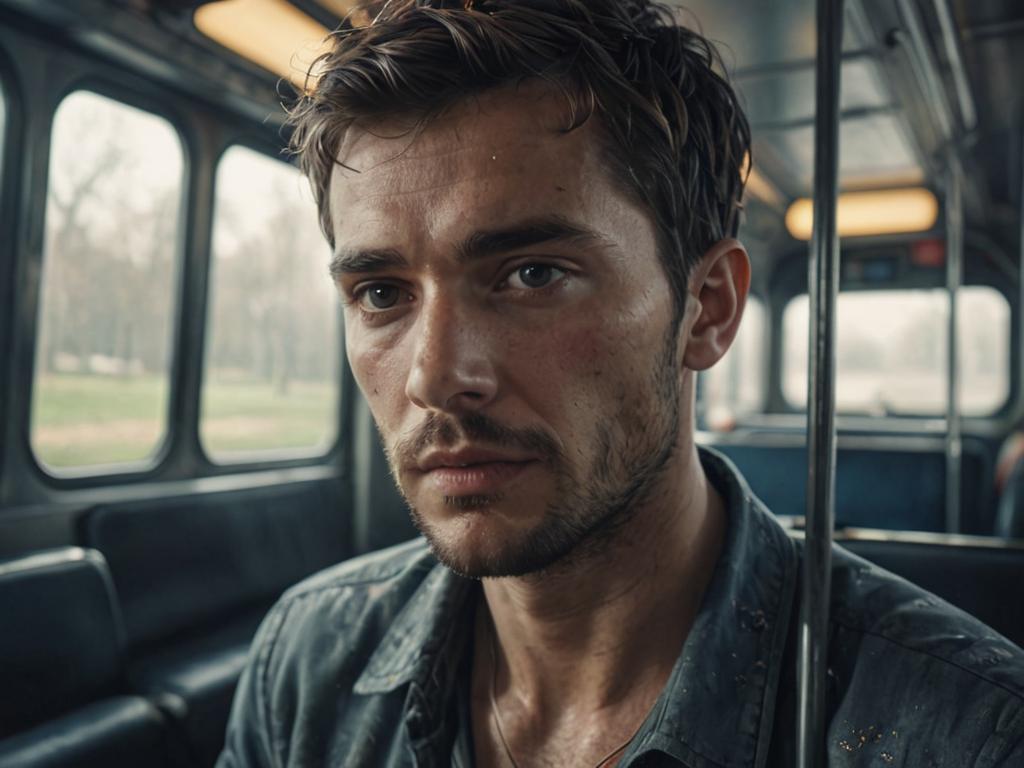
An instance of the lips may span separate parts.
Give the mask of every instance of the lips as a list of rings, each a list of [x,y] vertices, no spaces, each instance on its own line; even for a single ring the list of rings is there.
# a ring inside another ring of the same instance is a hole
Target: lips
[[[538,463],[535,459],[480,449],[467,449],[453,452],[433,452],[427,455],[418,463],[417,470],[422,473],[427,482],[443,495],[455,496],[496,494],[507,484]]]

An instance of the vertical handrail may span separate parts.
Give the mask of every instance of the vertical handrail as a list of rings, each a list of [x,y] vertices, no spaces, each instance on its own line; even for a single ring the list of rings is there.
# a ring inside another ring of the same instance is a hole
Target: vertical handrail
[[[950,141],[954,134],[954,121],[951,109],[934,60],[929,49],[924,29],[913,0],[895,0],[906,31],[897,33],[897,39],[905,40],[908,45],[908,52],[912,68],[937,124],[942,140],[946,142]]]
[[[836,210],[838,193],[840,74],[843,21],[843,0],[817,0],[817,34],[813,236],[809,257],[808,281],[810,317],[807,444],[808,454],[807,505],[798,664],[798,720],[797,763],[800,768],[823,768],[826,763],[825,697],[829,599],[831,583],[831,546],[834,521],[835,435],[835,323],[839,276],[839,247]]]
[[[932,0],[934,5],[941,32],[943,44],[948,62],[952,73],[961,117],[964,130],[970,133],[977,127],[977,112],[964,65],[962,53],[956,30],[956,25],[948,4],[948,0]]]
[[[960,399],[958,321],[959,312],[958,295],[962,280],[963,256],[963,169],[955,150],[952,146],[948,154],[945,206],[946,230],[946,287],[948,302],[947,374],[947,396],[945,458],[946,473],[945,494],[945,526],[948,533],[959,533],[961,525],[961,481],[962,449]]]

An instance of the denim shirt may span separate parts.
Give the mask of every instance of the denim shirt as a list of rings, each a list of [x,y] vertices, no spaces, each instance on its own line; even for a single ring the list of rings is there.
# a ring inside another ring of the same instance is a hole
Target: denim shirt
[[[437,563],[421,539],[335,566],[290,590],[268,614],[255,640],[238,687],[219,768],[320,766],[384,768],[450,766],[459,719],[456,701],[479,583],[461,578]],[[1024,766],[1024,651],[967,615],[913,585],[835,547],[828,659],[828,765],[948,768]],[[792,768],[795,764],[796,644],[801,543],[790,538],[752,493],[733,466],[715,452],[701,450],[704,471],[724,498],[729,520],[723,550],[697,616],[663,692],[618,765],[624,768],[652,766]]]

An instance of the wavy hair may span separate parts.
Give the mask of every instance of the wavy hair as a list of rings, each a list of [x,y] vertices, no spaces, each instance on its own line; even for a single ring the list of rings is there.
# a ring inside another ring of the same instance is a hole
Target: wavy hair
[[[676,24],[668,8],[650,0],[391,0],[376,3],[376,14],[367,26],[341,25],[331,50],[313,64],[318,78],[290,110],[291,146],[310,182],[325,235],[334,246],[328,190],[341,141],[354,122],[392,117],[414,117],[421,125],[454,104],[482,92],[537,79],[553,83],[565,97],[568,109],[565,131],[572,131],[596,116],[602,130],[604,153],[615,178],[650,210],[657,228],[659,251],[672,291],[677,315],[681,317],[689,271],[713,242],[736,233],[750,145],[749,125],[713,44],[699,33]]]

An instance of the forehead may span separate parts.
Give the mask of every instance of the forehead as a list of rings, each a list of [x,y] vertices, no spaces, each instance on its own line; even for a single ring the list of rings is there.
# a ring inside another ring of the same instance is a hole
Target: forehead
[[[603,167],[600,129],[595,118],[576,130],[565,132],[567,109],[564,99],[547,88],[529,87],[494,91],[463,102],[418,129],[397,121],[351,129],[342,144],[336,165],[331,179],[330,202],[336,246],[395,247],[385,239],[444,237],[454,229],[521,218],[556,215],[597,220],[613,215],[611,209],[628,204],[625,194],[616,194],[613,183]]]

